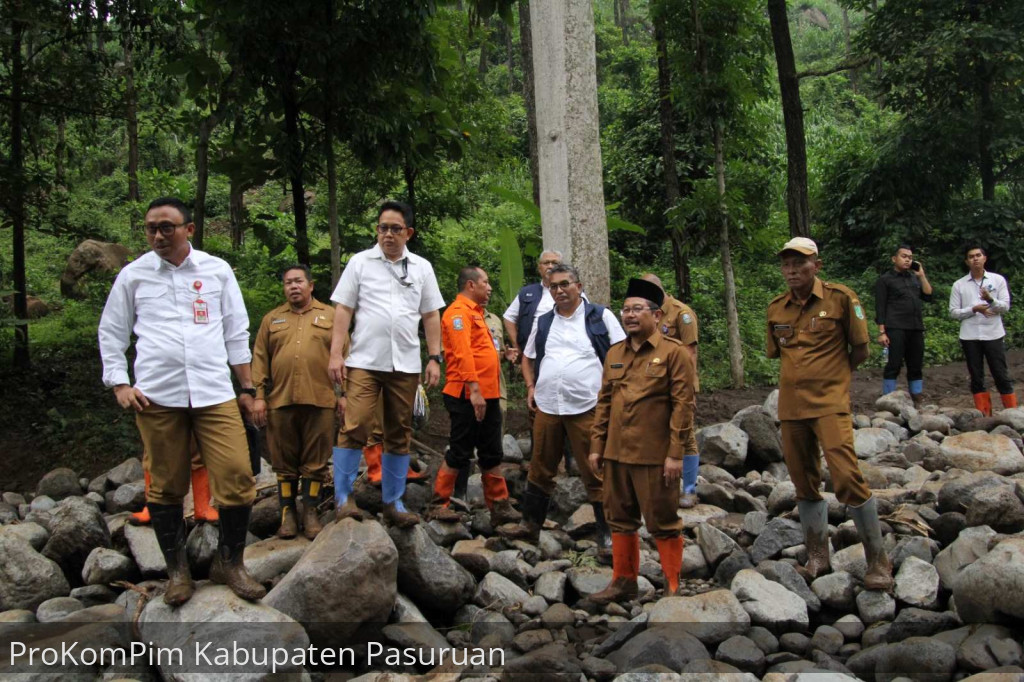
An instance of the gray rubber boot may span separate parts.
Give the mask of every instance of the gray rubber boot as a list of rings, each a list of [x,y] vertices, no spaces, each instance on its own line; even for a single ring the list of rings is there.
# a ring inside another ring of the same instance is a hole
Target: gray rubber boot
[[[877,508],[877,499],[872,497],[858,507],[848,505],[849,512],[854,521],[864,546],[867,565],[867,570],[864,580],[865,589],[870,590],[891,591],[894,584],[890,561],[884,548]]]
[[[799,517],[804,536],[808,556],[807,563],[800,571],[809,584],[818,577],[831,571],[828,526],[828,514],[827,501],[823,500],[798,500]]]

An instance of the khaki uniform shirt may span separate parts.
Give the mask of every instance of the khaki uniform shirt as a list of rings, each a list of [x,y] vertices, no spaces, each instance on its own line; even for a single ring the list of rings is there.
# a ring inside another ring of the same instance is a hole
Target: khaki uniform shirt
[[[789,291],[776,297],[769,305],[767,311],[766,353],[769,358],[781,357],[779,420],[797,420],[850,412],[849,392],[852,372],[849,360],[849,347],[868,344],[869,336],[864,311],[857,295],[845,285],[823,282],[816,277],[811,295],[803,307],[796,303]]]
[[[491,312],[485,311],[484,319],[490,331],[494,343],[499,355],[500,399],[507,399],[507,391],[505,373],[501,363],[504,359],[504,354],[506,349],[506,345],[504,339],[505,335],[505,331],[502,318]]]
[[[603,454],[606,459],[629,464],[662,465],[666,458],[681,459],[687,452],[687,444],[691,442],[695,406],[694,393],[694,367],[688,352],[679,341],[664,336],[657,329],[635,352],[628,339],[612,346],[605,360],[601,386],[591,434],[591,452]]]
[[[661,322],[661,333],[666,336],[680,340],[684,346],[692,346],[698,344],[698,320],[693,310],[686,304],[666,293],[662,308],[663,314]],[[700,389],[699,380],[699,373],[695,371],[694,390],[698,393]]]
[[[332,409],[336,404],[335,390],[327,372],[329,360],[334,314],[334,308],[313,299],[310,308],[302,313],[294,313],[288,303],[276,308],[264,316],[257,334],[253,351],[252,376],[258,399],[266,400],[270,409],[291,405],[313,405]]]

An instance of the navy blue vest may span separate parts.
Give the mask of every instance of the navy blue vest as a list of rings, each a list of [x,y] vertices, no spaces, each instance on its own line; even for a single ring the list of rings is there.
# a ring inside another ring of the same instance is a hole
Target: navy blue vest
[[[544,289],[542,283],[535,283],[524,286],[518,294],[519,308],[516,343],[520,350],[524,349],[529,338],[534,322],[535,313],[543,297]]]
[[[602,366],[611,344],[609,332],[603,320],[603,315],[605,310],[603,306],[584,301],[585,329],[597,356]],[[540,316],[537,320],[537,334],[535,340],[536,357],[534,361],[534,371],[535,381],[540,375],[540,364],[545,354],[546,341],[556,312],[552,310]]]

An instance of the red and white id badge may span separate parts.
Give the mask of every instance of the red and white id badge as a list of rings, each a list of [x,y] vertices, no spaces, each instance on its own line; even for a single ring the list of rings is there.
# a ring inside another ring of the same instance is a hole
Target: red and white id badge
[[[209,324],[209,319],[207,303],[201,299],[197,299],[193,304],[194,320],[194,324]]]

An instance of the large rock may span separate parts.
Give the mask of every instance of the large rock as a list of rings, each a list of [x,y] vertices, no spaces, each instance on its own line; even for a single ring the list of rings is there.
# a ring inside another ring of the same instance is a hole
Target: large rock
[[[70,589],[67,579],[57,564],[34,550],[28,543],[18,538],[5,534],[0,536],[0,607],[0,611],[16,609],[28,609],[33,610],[40,604],[48,599],[67,595]]]
[[[84,564],[91,551],[97,547],[110,547],[111,541],[105,519],[96,505],[80,497],[73,497],[65,500],[53,510],[49,529],[51,534],[42,552],[46,556],[59,564],[71,580],[76,581],[80,578]]]
[[[774,389],[766,398],[762,406],[763,408],[774,421],[779,422],[778,413],[779,391],[778,389]]]
[[[865,428],[854,431],[854,448],[858,458],[865,459],[886,451],[892,447],[898,446],[899,439],[889,430],[882,428]]]
[[[989,552],[989,541],[997,535],[991,528],[983,526],[964,529],[955,540],[935,557],[933,564],[938,573],[941,586],[947,590],[952,590],[956,580],[962,570],[969,566]]]
[[[982,489],[1007,485],[1006,480],[1000,476],[989,471],[971,472],[956,469],[948,472],[941,483],[936,500],[938,513],[957,512],[963,513],[967,511],[973,503],[975,497]]]
[[[856,581],[854,577],[848,573],[841,571],[837,571],[821,576],[814,580],[810,587],[814,593],[824,605],[837,610],[844,611],[852,610],[855,604],[855,595]]]
[[[61,295],[66,298],[83,299],[88,295],[79,285],[79,281],[83,276],[92,271],[109,272],[113,273],[119,270],[128,260],[130,252],[128,248],[121,244],[104,242],[87,238],[77,246],[68,258],[64,271],[60,279]]]
[[[582,481],[579,477],[560,476],[556,481],[555,489],[552,494],[548,517],[552,520],[559,523],[565,523],[577,509],[588,501],[586,489]]]
[[[999,623],[1008,619],[1024,619],[1024,537],[1011,537],[1002,541],[984,556],[962,570],[955,580],[953,586],[953,597],[958,615],[966,623]]]
[[[796,491],[795,484],[790,481],[784,481],[775,485],[768,497],[767,503],[769,513],[775,516],[789,511],[797,506]]]
[[[97,546],[88,556],[82,570],[82,580],[86,585],[107,584],[121,580],[132,580],[136,574],[136,568],[134,562],[128,557],[112,549]]]
[[[803,599],[778,583],[770,581],[753,569],[745,569],[738,572],[734,578],[730,589],[750,616],[752,623],[764,626],[774,632],[781,633],[795,628],[799,629],[808,627],[809,621],[807,606]]]
[[[752,465],[756,464],[761,465],[769,463],[783,461],[781,438],[778,430],[775,425],[775,419],[762,410],[748,412],[739,420],[738,425],[748,436],[748,442],[747,455]]]
[[[78,475],[71,469],[62,467],[52,470],[43,476],[38,483],[36,491],[37,496],[47,496],[55,500],[61,500],[70,496],[80,496],[82,491]]]
[[[895,644],[887,645],[879,654],[874,667],[875,679],[879,682],[890,682],[898,678],[908,678],[925,682],[944,682],[951,680],[956,667],[956,652],[953,647],[935,638],[919,637],[912,637]]]
[[[246,547],[244,553],[244,563],[247,570],[253,578],[263,583],[268,583],[278,576],[286,573],[291,570],[309,548],[312,543],[302,535],[291,539],[284,539],[273,537],[252,544]]]
[[[130,482],[120,486],[115,490],[106,493],[106,508],[109,513],[118,513],[124,511],[135,512],[141,510],[146,504],[145,484],[141,481],[136,482]]]
[[[696,540],[708,565],[713,567],[723,558],[739,548],[736,542],[723,532],[707,523],[702,523],[696,527]]]
[[[505,606],[518,606],[529,599],[529,594],[514,583],[498,573],[490,572],[484,578],[477,587],[473,598],[475,603],[483,608],[501,608]]]
[[[909,556],[902,564],[895,577],[895,593],[898,600],[911,606],[927,609],[937,608],[939,604],[939,574],[933,565],[915,556]]]
[[[270,679],[274,660],[272,653],[278,648],[291,652],[310,647],[310,640],[302,626],[290,617],[263,602],[248,602],[238,597],[226,586],[206,584],[200,587],[189,601],[178,607],[167,606],[162,599],[149,600],[139,619],[139,637],[152,646],[183,651],[182,666],[171,665],[167,657],[156,665],[163,679],[175,682],[189,682],[196,679],[244,680],[253,682]],[[277,660],[276,676],[305,672],[302,666],[292,662],[292,656],[286,661]],[[248,657],[244,663],[218,664],[217,655],[235,656],[235,661],[242,661],[236,651],[244,652]]]
[[[561,682],[565,680],[578,679],[581,673],[580,665],[575,655],[567,650],[566,646],[560,643],[551,643],[523,655],[506,661],[503,670],[503,680],[510,682],[517,680],[528,680],[540,682]]]
[[[912,400],[907,392],[901,390],[897,390],[880,396],[875,402],[876,411],[883,411],[892,413],[894,415],[902,415],[909,414],[909,410],[914,409]]]
[[[793,565],[782,561],[775,561],[768,560],[760,562],[755,569],[767,578],[782,585],[802,598],[807,605],[809,611],[818,612],[821,607],[821,600],[809,587]]]
[[[346,519],[339,522],[328,524],[299,561],[265,597],[263,603],[305,624],[312,642],[318,646],[344,646],[363,623],[386,621],[397,597],[398,553],[386,531],[377,522]]]
[[[409,529],[391,528],[389,534],[399,553],[398,568],[398,586],[402,593],[408,596],[422,609],[437,614],[450,615],[472,598],[475,585],[472,575],[447,553],[432,541],[427,533],[419,524]]]
[[[750,550],[751,561],[756,565],[764,560],[773,558],[785,548],[803,543],[803,534],[799,522],[788,519],[777,518],[770,521],[758,536]]]
[[[746,460],[749,441],[748,435],[740,428],[730,422],[706,426],[697,432],[698,447],[700,452],[702,464],[712,464],[731,470],[741,470]]]
[[[1013,632],[1007,628],[993,625],[983,625],[969,628],[967,635],[957,651],[957,659],[960,667],[972,670],[985,670],[1010,665],[1020,665],[1024,656],[1024,649]]]
[[[989,526],[998,532],[1009,533],[1014,533],[1024,529],[1024,503],[1016,494],[1013,486],[1002,485],[998,486],[987,487],[976,492],[973,502],[967,510],[966,521],[968,526]]]
[[[131,553],[140,572],[143,577],[157,577],[166,574],[166,563],[153,530],[150,526],[137,526],[129,524],[124,527],[124,535]]]
[[[643,666],[654,664],[662,665],[671,670],[678,670],[693,660],[711,658],[710,654],[701,642],[680,625],[661,625],[649,627],[643,632],[635,636],[608,657],[622,671],[634,670]]]
[[[49,537],[49,532],[37,523],[29,522],[21,522],[0,526],[0,536],[5,535],[17,538],[26,541],[37,551],[41,551],[45,545]]]
[[[941,453],[954,466],[969,471],[989,470],[999,474],[1010,475],[1024,471],[1024,456],[1007,436],[995,435],[980,431],[974,431],[945,438],[941,444]]]
[[[659,600],[650,611],[649,622],[650,626],[676,624],[705,644],[717,644],[733,636],[746,634],[750,628],[750,617],[734,594],[728,590],[720,589],[690,597],[669,597]]]
[[[133,482],[144,480],[144,472],[142,464],[138,458],[133,457],[127,459],[106,473],[107,485],[115,488]]]
[[[870,625],[880,621],[891,621],[896,615],[896,603],[894,598],[886,592],[876,590],[859,592],[856,597],[856,603],[860,619],[866,624]]]

